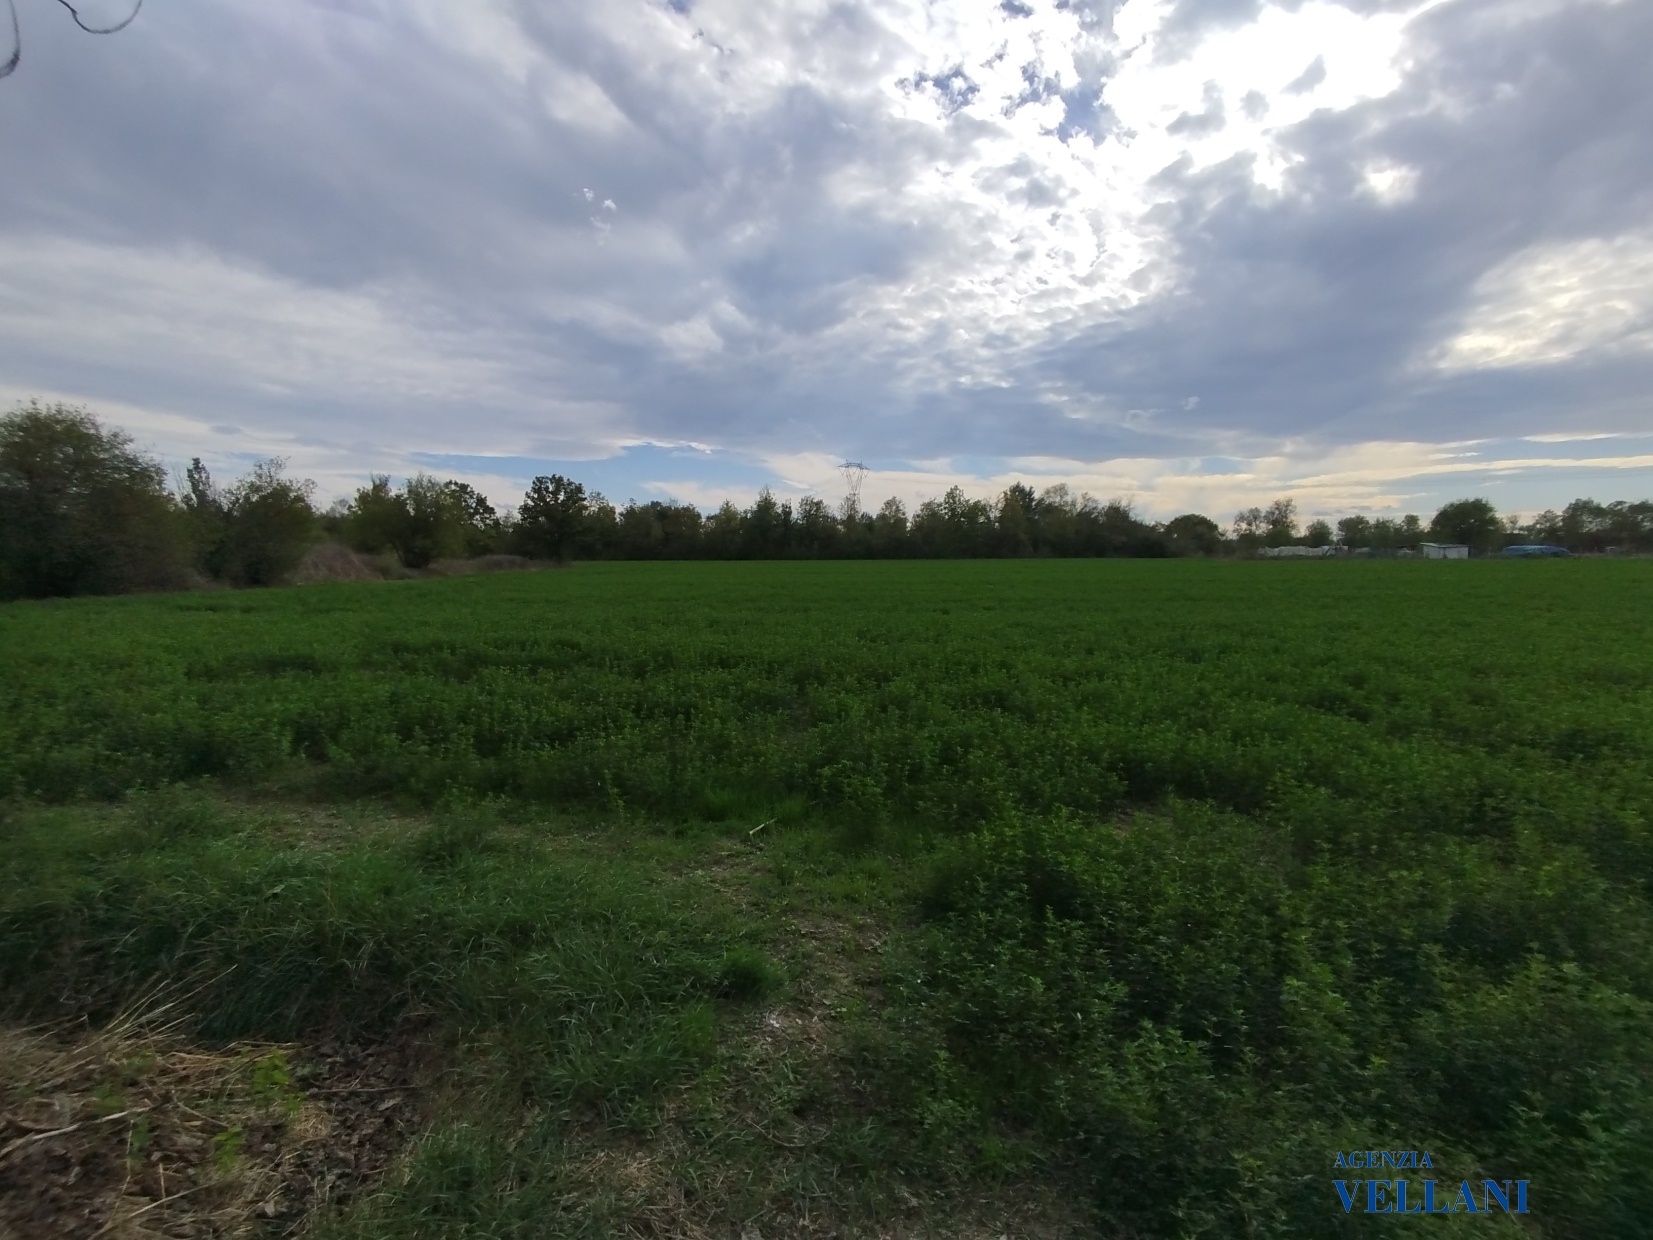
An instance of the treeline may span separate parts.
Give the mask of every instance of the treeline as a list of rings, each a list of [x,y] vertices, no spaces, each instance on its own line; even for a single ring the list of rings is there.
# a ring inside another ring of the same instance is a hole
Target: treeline
[[[239,480],[220,486],[198,458],[174,484],[161,464],[83,409],[29,402],[0,417],[0,597],[47,597],[212,585],[261,586],[287,581],[316,546],[333,543],[402,570],[423,570],[440,562],[509,555],[534,560],[597,559],[1003,557],[1023,556],[1150,557],[1239,554],[1298,542],[1382,551],[1433,538],[1491,551],[1515,541],[1552,542],[1576,551],[1653,550],[1653,502],[1602,504],[1584,499],[1525,523],[1501,517],[1485,499],[1458,500],[1439,509],[1427,527],[1417,515],[1371,520],[1359,515],[1301,526],[1291,498],[1240,512],[1227,529],[1202,514],[1188,513],[1162,523],[1143,520],[1127,500],[1100,501],[1058,484],[1039,492],[1017,482],[992,501],[967,497],[957,486],[911,510],[892,497],[873,512],[808,496],[793,504],[763,490],[747,509],[727,501],[709,516],[692,505],[658,500],[619,506],[561,474],[535,478],[515,510],[502,513],[469,484],[419,475],[395,486],[383,475],[323,511],[314,504],[314,483],[287,478],[281,460],[261,461]]]
[[[1333,524],[1321,518],[1300,529],[1294,500],[1284,497],[1263,508],[1254,507],[1237,513],[1231,531],[1231,546],[1239,553],[1286,545],[1341,546],[1354,550],[1393,551],[1431,541],[1464,545],[1486,555],[1508,546],[1526,544],[1561,546],[1575,553],[1644,553],[1653,551],[1653,501],[1617,501],[1605,504],[1586,498],[1575,499],[1561,511],[1547,510],[1526,521],[1513,514],[1501,515],[1490,501],[1482,498],[1459,499],[1442,506],[1427,524],[1415,513],[1396,518],[1344,517]]]

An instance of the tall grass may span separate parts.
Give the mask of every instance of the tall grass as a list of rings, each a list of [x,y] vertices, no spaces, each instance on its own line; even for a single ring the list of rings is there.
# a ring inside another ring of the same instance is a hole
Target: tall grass
[[[506,1073],[521,1096],[553,1108],[585,1108],[625,1122],[641,1121],[660,1088],[703,1059],[712,1044],[714,1004],[761,995],[777,983],[724,906],[695,901],[692,887],[675,889],[643,858],[577,855],[520,829],[504,830],[483,811],[447,815],[404,839],[346,840],[334,849],[271,839],[257,817],[231,811],[199,794],[167,790],[136,797],[128,809],[109,816],[71,809],[9,815],[0,831],[8,863],[0,874],[0,988],[12,1017],[107,1012],[161,978],[188,996],[197,1033],[209,1038],[379,1035],[410,1012],[439,1016],[446,1035]],[[745,984],[730,987],[731,967]]]

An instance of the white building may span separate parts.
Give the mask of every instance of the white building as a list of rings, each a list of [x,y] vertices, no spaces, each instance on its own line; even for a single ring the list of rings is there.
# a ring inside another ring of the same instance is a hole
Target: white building
[[[1328,558],[1337,554],[1338,549],[1334,546],[1314,547],[1296,545],[1262,548],[1258,553],[1261,558]]]

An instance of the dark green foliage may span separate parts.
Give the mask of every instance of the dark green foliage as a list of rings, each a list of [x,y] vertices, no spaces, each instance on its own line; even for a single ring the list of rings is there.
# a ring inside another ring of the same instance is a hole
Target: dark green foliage
[[[745,946],[731,949],[725,956],[719,968],[718,979],[721,992],[728,997],[743,1000],[750,1000],[762,997],[772,992],[779,986],[781,979],[779,974],[762,952]]]
[[[1287,832],[1187,805],[1168,816],[1138,815],[1119,828],[1063,819],[1000,825],[972,837],[938,868],[927,902],[932,927],[903,986],[911,1039],[892,1077],[917,1082],[908,1104],[921,1116],[950,1100],[961,1124],[1032,1124],[1059,1142],[1094,1185],[1101,1217],[1115,1228],[1147,1234],[1338,1235],[1329,1198],[1333,1150],[1381,1147],[1431,1150],[1449,1155],[1443,1177],[1540,1177],[1546,1235],[1629,1235],[1633,1207],[1653,1186],[1641,1149],[1653,1133],[1653,1087],[1646,1048],[1653,1044],[1653,930],[1641,892],[1594,879],[1576,852],[1530,839],[1514,849],[1395,827],[1369,834],[1346,822],[1309,861],[1294,858]],[[956,1063],[949,1075],[915,1074],[912,1059]]]
[[[315,485],[309,481],[284,478],[285,463],[277,457],[256,463],[248,475],[221,491],[201,460],[195,457],[184,477],[180,498],[199,570],[216,581],[244,587],[280,585],[316,540],[319,525],[311,500]]]
[[[285,463],[278,458],[256,463],[250,473],[229,487],[223,497],[224,527],[222,574],[231,584],[243,586],[267,586],[281,583],[317,538],[317,518],[311,500],[315,485],[308,480],[294,481],[283,476]]]
[[[1200,514],[1191,513],[1180,516],[1165,524],[1165,534],[1181,554],[1215,554],[1220,551],[1222,538],[1220,528],[1216,522]]]
[[[1601,503],[1587,498],[1579,498],[1570,503],[1559,513],[1552,510],[1541,513],[1519,531],[1524,541],[1564,545],[1573,551],[1591,553],[1615,550],[1628,552],[1653,550],[1653,501]]]
[[[85,409],[30,402],[0,417],[0,598],[61,596],[173,588],[184,583],[189,557],[186,530],[167,488],[161,464],[137,451],[129,435],[104,427]]]
[[[1297,510],[1295,500],[1289,497],[1283,497],[1273,501],[1265,507],[1252,507],[1237,514],[1233,523],[1233,535],[1241,550],[1249,550],[1261,546],[1282,546],[1296,541],[1298,534]]]
[[[489,554],[502,548],[504,535],[500,519],[489,502],[468,484],[454,480],[439,482],[429,475],[419,474],[405,480],[401,488],[393,488],[387,475],[373,475],[348,503],[340,501],[329,518],[335,534],[355,550],[371,554],[393,553],[407,568],[423,569],[437,560]]]
[[[1494,550],[1503,545],[1504,528],[1493,505],[1485,498],[1471,498],[1453,501],[1445,505],[1435,514],[1430,527],[1430,535],[1438,541],[1468,545],[1475,550],[1484,552]]]
[[[538,476],[532,482],[519,508],[513,538],[517,549],[523,554],[535,557],[566,560],[587,531],[589,519],[587,498],[584,486],[560,475]]]
[[[693,908],[689,895],[662,883],[646,857],[592,856],[523,838],[501,839],[485,819],[452,817],[400,849],[371,838],[349,838],[330,851],[272,839],[261,822],[188,792],[166,791],[137,798],[125,811],[93,819],[81,811],[11,813],[0,824],[0,993],[5,1017],[36,1019],[70,1011],[103,1017],[160,978],[187,996],[196,1027],[205,1037],[295,1037],[324,1027],[334,1033],[382,1033],[409,1007],[441,1015],[514,1063],[517,1088],[547,1106],[595,1108],[619,1120],[643,1114],[662,1086],[705,1058],[712,1034],[706,1004],[737,978],[768,979],[761,962],[726,952],[733,933],[724,910]]]

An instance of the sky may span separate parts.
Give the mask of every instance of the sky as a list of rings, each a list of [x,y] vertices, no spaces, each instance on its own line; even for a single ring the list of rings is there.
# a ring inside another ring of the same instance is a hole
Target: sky
[[[150,0],[119,34],[85,34],[53,0],[15,0],[22,60],[0,86],[0,409],[29,398],[83,404],[177,469],[198,454],[223,478],[274,455],[331,499],[379,473],[463,478],[508,505],[534,474],[561,472],[624,499],[748,504],[759,489],[838,500],[846,459],[865,463],[864,504],[1061,483],[1161,519],[1196,510],[1226,523],[1238,509],[1290,494],[1304,515],[1430,513],[1447,499],[1483,495],[1507,513],[1653,494],[1653,12],[1646,0],[1001,0],[602,0]],[[86,25],[119,22],[133,0],[85,0]]]

